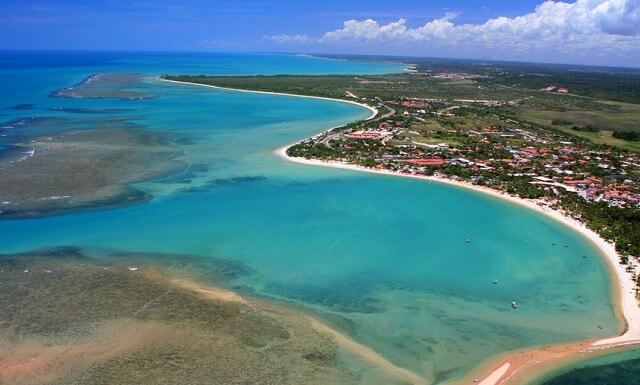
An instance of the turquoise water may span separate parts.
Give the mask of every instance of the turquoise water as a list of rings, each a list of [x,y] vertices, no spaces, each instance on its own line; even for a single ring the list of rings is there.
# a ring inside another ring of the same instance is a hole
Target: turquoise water
[[[277,158],[272,150],[330,127],[368,116],[367,109],[349,104],[311,99],[235,92],[155,81],[154,76],[161,73],[383,73],[403,70],[396,64],[336,61],[297,56],[252,54],[226,55],[99,54],[76,57],[58,53],[48,57],[14,54],[0,64],[0,79],[5,85],[0,98],[3,120],[27,117],[58,117],[54,124],[30,126],[30,130],[51,131],[71,126],[91,128],[106,118],[125,118],[133,127],[179,135],[185,161],[207,167],[184,177],[138,184],[156,197],[149,204],[38,219],[0,221],[0,252],[14,252],[53,246],[79,246],[102,256],[114,251],[154,252],[199,255],[197,268],[206,270],[207,258],[226,258],[244,263],[254,273],[221,284],[257,295],[284,299],[310,310],[398,365],[413,370],[431,381],[439,382],[462,373],[489,356],[520,347],[612,334],[618,325],[611,308],[610,284],[604,263],[586,239],[547,218],[523,208],[473,192],[434,183],[293,164]],[[155,96],[144,100],[52,98],[49,93],[100,72],[123,72],[143,74],[131,87]],[[70,113],[50,108],[91,109],[94,113]],[[33,105],[28,109],[9,109],[20,103]],[[510,301],[517,301],[521,307],[513,311]],[[16,129],[6,135],[22,135]]]

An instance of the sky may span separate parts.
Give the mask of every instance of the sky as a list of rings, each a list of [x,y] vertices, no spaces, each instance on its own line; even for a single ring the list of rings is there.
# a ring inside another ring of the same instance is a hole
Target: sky
[[[225,1],[181,0],[0,0],[0,49],[70,49],[179,51],[255,51],[390,55],[467,58],[640,67],[640,0],[579,0],[572,2],[533,0],[512,1],[484,0],[369,0],[363,1],[341,0],[231,0]]]

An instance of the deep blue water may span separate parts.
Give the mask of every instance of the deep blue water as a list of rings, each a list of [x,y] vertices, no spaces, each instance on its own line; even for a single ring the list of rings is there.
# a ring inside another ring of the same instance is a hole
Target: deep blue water
[[[534,384],[545,385],[636,385],[640,384],[640,350],[629,350],[620,352],[610,353],[579,362],[573,365],[559,369],[535,381]]]

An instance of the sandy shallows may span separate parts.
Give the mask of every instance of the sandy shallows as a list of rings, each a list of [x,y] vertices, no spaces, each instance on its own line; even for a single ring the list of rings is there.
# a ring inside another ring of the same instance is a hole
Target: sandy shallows
[[[189,279],[170,277],[145,264],[99,264],[79,253],[62,250],[0,256],[0,364],[0,383],[5,384],[237,384],[343,384],[362,383],[361,368],[379,373],[380,383],[419,383],[419,379],[376,356],[371,361],[370,352],[359,345],[331,328],[289,307],[243,297],[227,290],[197,283]],[[356,370],[342,359],[346,355],[363,363]]]

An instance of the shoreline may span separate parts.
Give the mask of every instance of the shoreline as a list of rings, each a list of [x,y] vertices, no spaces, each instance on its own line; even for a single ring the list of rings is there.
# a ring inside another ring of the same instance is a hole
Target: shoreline
[[[339,99],[326,97],[305,95],[266,91],[250,90],[218,86],[206,84],[183,81],[164,79],[158,76],[154,78],[159,81],[185,85],[191,85],[229,91],[249,93],[259,94],[274,95],[313,99],[343,102],[363,107],[371,111],[372,115],[365,119],[370,120],[378,114],[378,110],[376,108],[363,103],[359,103],[355,101],[344,99]],[[336,128],[341,126],[337,126],[330,129]],[[329,131],[326,130],[322,132]]]
[[[408,369],[396,365],[369,347],[358,342],[322,320],[298,311],[294,308],[287,307],[274,302],[265,302],[249,297],[242,296],[233,291],[207,283],[203,284],[192,279],[174,278],[169,282],[176,286],[190,291],[204,298],[226,302],[233,302],[245,305],[254,310],[270,311],[281,316],[307,323],[315,331],[332,339],[338,346],[363,362],[371,365],[389,376],[398,380],[405,381],[412,385],[427,385],[426,381],[419,375]]]
[[[287,156],[286,151],[292,145],[286,145],[274,151],[276,155],[287,161],[310,166],[325,167],[399,177],[405,177],[444,184],[485,194],[535,211],[563,224],[587,239],[597,248],[605,260],[613,279],[615,312],[622,326],[619,335],[573,343],[540,347],[506,354],[490,361],[487,367],[483,365],[480,370],[471,370],[474,375],[455,381],[456,384],[473,383],[484,385],[497,385],[517,383],[529,378],[524,376],[527,372],[538,373],[545,367],[562,362],[581,355],[640,343],[640,308],[634,292],[636,285],[631,276],[619,262],[619,255],[612,244],[587,227],[584,223],[550,207],[538,200],[531,200],[518,197],[486,187],[475,185],[468,182],[454,180],[442,177],[407,174],[386,170],[379,170],[337,161],[325,161]]]
[[[583,341],[538,347],[526,348],[489,359],[486,363],[471,370],[469,375],[449,383],[454,384],[475,383],[483,385],[499,385],[521,383],[538,375],[544,370],[548,370],[586,355],[611,349],[640,344],[640,307],[634,293],[635,283],[619,262],[619,255],[613,245],[588,228],[584,223],[548,206],[539,200],[531,200],[513,196],[497,190],[443,177],[408,174],[386,170],[373,169],[337,161],[325,161],[293,157],[288,156],[286,152],[289,147],[301,141],[283,146],[275,150],[274,154],[286,161],[311,166],[333,168],[399,177],[406,177],[444,184],[485,194],[533,210],[562,224],[586,238],[596,247],[604,258],[608,269],[612,277],[614,310],[621,326],[618,334],[598,339],[588,339]],[[349,100],[324,97],[230,88],[204,84],[163,79],[156,77],[157,80],[180,84],[192,85],[230,91],[317,99],[352,104],[366,108],[372,113],[366,120],[372,119],[378,115],[378,111],[375,107]],[[335,126],[305,139],[313,138],[342,126]]]

